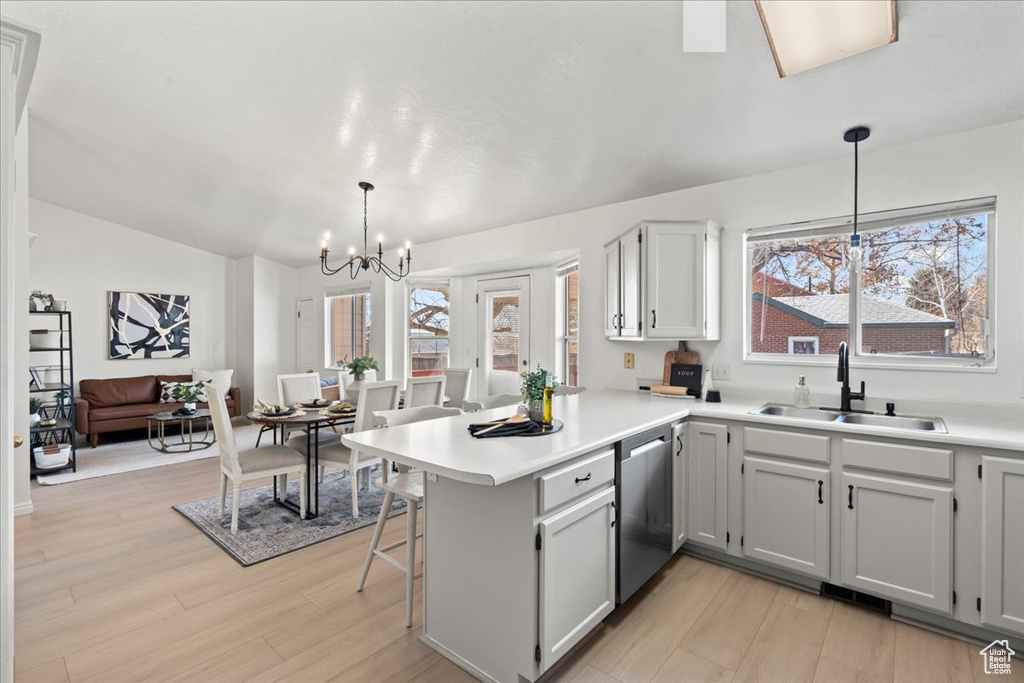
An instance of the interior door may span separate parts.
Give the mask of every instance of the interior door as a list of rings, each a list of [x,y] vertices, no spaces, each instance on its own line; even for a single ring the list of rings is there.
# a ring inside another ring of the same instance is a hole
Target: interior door
[[[319,367],[317,360],[316,348],[314,338],[314,301],[311,297],[297,300],[296,309],[297,313],[296,328],[296,372],[303,372],[318,371]]]
[[[478,289],[479,318],[482,322],[479,343],[480,355],[476,363],[480,369],[478,393],[483,396],[507,393],[519,393],[521,385],[520,372],[530,369],[530,276],[523,276],[479,281]]]

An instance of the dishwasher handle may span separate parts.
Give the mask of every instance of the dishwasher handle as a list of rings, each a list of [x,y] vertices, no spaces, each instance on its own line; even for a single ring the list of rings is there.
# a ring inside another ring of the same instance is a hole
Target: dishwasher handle
[[[620,461],[625,461],[642,455],[648,452],[656,449],[667,444],[664,438],[658,438],[631,449],[627,453],[623,453]]]

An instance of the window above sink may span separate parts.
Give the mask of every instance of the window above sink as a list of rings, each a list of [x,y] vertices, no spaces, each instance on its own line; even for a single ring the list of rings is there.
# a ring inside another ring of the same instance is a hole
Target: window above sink
[[[952,368],[994,369],[992,300],[995,197],[862,215],[860,226],[864,255],[859,269],[852,267],[847,254],[852,217],[755,229],[746,232],[745,361],[796,364],[833,364],[839,342],[846,341],[853,350],[854,365],[937,369]]]

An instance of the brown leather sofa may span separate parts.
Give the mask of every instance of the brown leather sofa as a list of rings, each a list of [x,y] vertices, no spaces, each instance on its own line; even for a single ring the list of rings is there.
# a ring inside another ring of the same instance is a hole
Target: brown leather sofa
[[[192,382],[192,375],[149,375],[139,377],[83,380],[79,383],[80,395],[76,400],[76,431],[81,434],[89,435],[93,447],[98,446],[99,434],[131,429],[145,428],[147,424],[146,417],[158,412],[175,410],[182,407],[182,403],[159,403],[160,382]],[[230,415],[236,416],[241,414],[240,388],[231,387],[225,401]],[[199,408],[209,407],[207,403],[198,403]]]

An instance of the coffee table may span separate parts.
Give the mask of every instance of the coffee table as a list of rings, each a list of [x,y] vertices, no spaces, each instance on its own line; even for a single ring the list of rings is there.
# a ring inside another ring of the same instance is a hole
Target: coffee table
[[[149,446],[155,450],[165,453],[179,453],[190,452],[207,448],[215,443],[216,439],[211,422],[209,409],[200,409],[188,415],[174,413],[170,411],[159,412],[147,417],[147,437]],[[166,432],[166,425],[178,423],[180,427],[178,443],[173,441],[168,443]],[[201,440],[195,441],[194,423],[201,420],[205,421]],[[156,429],[156,444],[153,439],[154,425]]]

